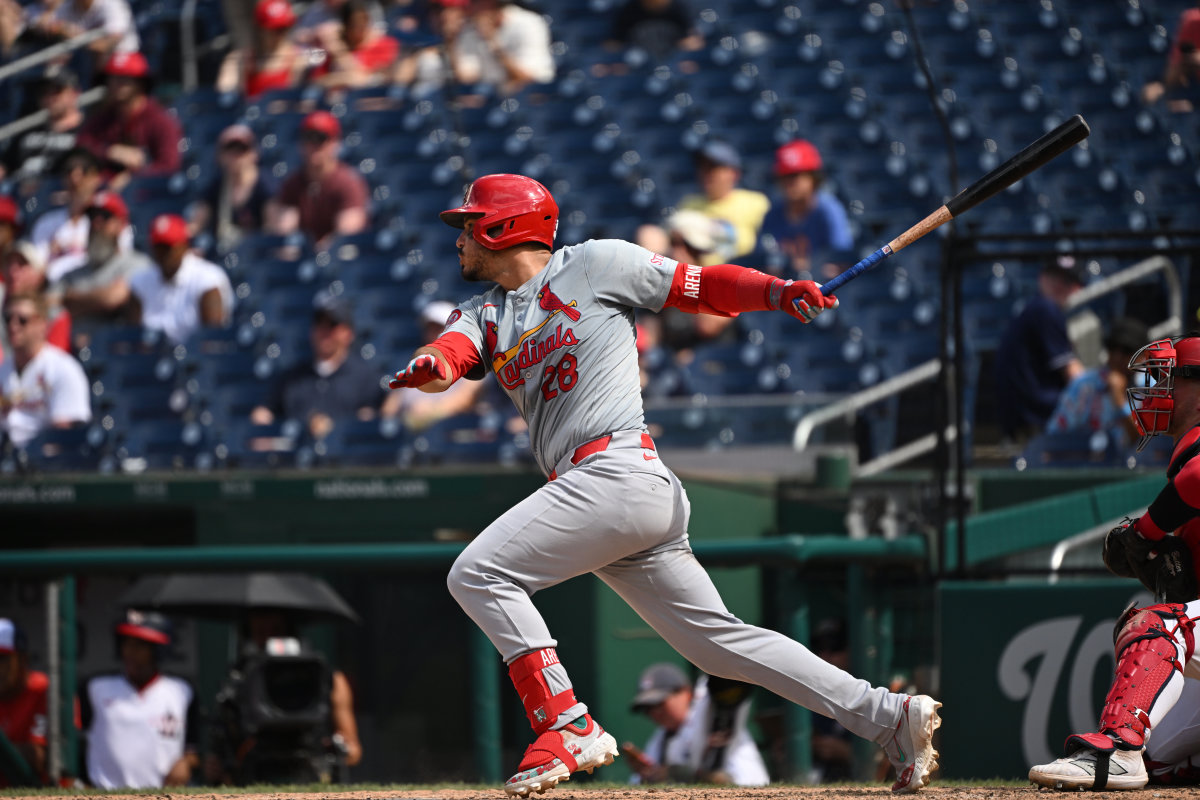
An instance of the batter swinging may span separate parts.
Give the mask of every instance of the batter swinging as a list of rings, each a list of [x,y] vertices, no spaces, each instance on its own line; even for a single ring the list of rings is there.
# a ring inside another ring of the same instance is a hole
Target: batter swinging
[[[418,351],[390,385],[442,392],[461,376],[479,378],[490,368],[528,424],[533,454],[550,481],[492,523],[460,555],[447,577],[450,592],[501,653],[537,738],[504,788],[517,797],[546,791],[574,772],[612,763],[618,746],[577,699],[550,632],[530,598],[537,591],[590,571],[605,582],[675,649],[705,673],[757,684],[807,708],[838,720],[846,729],[883,746],[898,775],[893,792],[914,792],[927,784],[938,763],[932,740],[941,704],[928,697],[891,693],[832,666],[784,635],[744,623],[728,612],[709,577],[692,554],[688,540],[689,503],[680,481],[662,462],[643,422],[633,309],[678,309],[729,316],[745,311],[783,310],[805,322],[838,303],[809,281],[790,282],[734,265],[702,267],[680,263],[621,240],[590,241],[551,252],[559,208],[539,182],[520,175],[487,175],[472,183],[461,206],[441,213],[442,221],[463,231],[457,239],[463,278],[498,285],[460,305],[449,317],[443,335]]]

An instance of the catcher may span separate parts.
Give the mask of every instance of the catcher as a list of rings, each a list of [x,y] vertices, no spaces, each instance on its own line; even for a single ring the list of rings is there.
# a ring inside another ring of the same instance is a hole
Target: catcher
[[[1200,615],[1196,566],[1200,564],[1200,455],[1200,332],[1184,338],[1156,340],[1137,351],[1130,361],[1132,388],[1127,389],[1134,420],[1141,436],[1139,450],[1155,435],[1169,434],[1176,442],[1167,472],[1168,482],[1144,514],[1113,529],[1105,538],[1103,556],[1107,568],[1118,576],[1136,578],[1156,595],[1158,603],[1144,608],[1130,607],[1119,618],[1114,635],[1117,667],[1096,732],[1074,734],[1066,740],[1067,757],[1031,769],[1028,776],[1033,784],[1059,790],[1132,790],[1150,783],[1200,783],[1200,772],[1188,758],[1200,754],[1200,701],[1200,657],[1196,657],[1194,622]]]

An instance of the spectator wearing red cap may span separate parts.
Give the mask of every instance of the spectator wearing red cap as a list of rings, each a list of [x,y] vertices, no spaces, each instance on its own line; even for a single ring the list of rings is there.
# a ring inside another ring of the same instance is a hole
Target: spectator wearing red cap
[[[85,263],[51,284],[51,291],[60,293],[63,305],[70,311],[77,322],[128,322],[130,307],[130,277],[138,271],[149,269],[149,261],[144,254],[132,249],[122,250],[119,245],[121,235],[129,224],[128,208],[120,196],[110,190],[97,193],[88,211],[89,221],[87,256]]]
[[[49,210],[40,216],[34,224],[29,238],[41,250],[46,262],[46,276],[52,284],[69,272],[83,265],[87,259],[90,221],[89,210],[103,182],[100,160],[90,151],[80,146],[68,151],[58,164],[58,173],[66,194],[66,204]],[[118,239],[119,250],[130,250],[133,246],[133,230],[127,225]]]
[[[314,69],[310,77],[325,88],[345,89],[386,83],[400,52],[399,42],[371,25],[371,4],[364,0],[348,0],[341,5],[340,24],[333,26],[323,26],[317,29],[321,46],[325,53],[325,60]]]
[[[107,92],[104,104],[87,118],[78,136],[78,142],[106,161],[112,187],[118,187],[134,174],[148,175],[174,172],[180,168],[181,158],[179,146],[182,136],[181,126],[175,117],[149,95],[150,71],[148,63],[140,53],[118,53],[110,58],[105,66]]]
[[[775,248],[785,257],[790,278],[811,279],[815,271],[820,277],[831,278],[853,263],[853,240],[845,209],[833,194],[821,189],[823,178],[823,162],[817,147],[805,140],[794,140],[778,148],[775,157],[775,172],[783,202],[774,205],[766,215],[761,233],[765,250]]]
[[[172,342],[180,343],[186,340],[202,326],[221,327],[229,325],[233,306],[233,291],[228,277],[222,268],[189,252],[189,235],[186,221],[178,215],[164,213],[153,220],[150,231],[151,255],[157,269],[143,270],[130,277],[132,320],[149,329],[160,330]]]
[[[223,61],[216,82],[218,90],[227,92],[242,91],[248,97],[255,97],[269,90],[291,88],[301,84],[308,66],[306,51],[292,40],[291,33],[296,21],[295,14],[288,0],[259,0],[254,7],[254,41],[247,47],[232,50]]]
[[[103,30],[106,35],[87,46],[101,62],[113,53],[132,53],[141,49],[136,27],[128,0],[63,0],[51,9],[33,18],[29,28],[31,33],[40,38],[51,40],[70,39],[89,31]],[[50,8],[53,4],[43,3],[44,7]]]
[[[260,169],[257,142],[254,132],[245,124],[234,124],[223,130],[218,139],[217,159],[220,171],[201,192],[199,199],[192,205],[189,221],[193,232],[206,231],[214,237],[218,252],[226,252],[236,245],[245,234],[260,232],[263,228],[267,204],[278,189],[270,174]]]
[[[48,677],[45,673],[30,669],[28,658],[28,644],[23,632],[11,618],[0,618],[0,730],[14,746],[29,768],[29,773],[24,780],[13,779],[0,772],[0,789],[22,784],[35,785],[45,782]]]
[[[268,205],[268,229],[276,233],[285,234],[298,230],[304,233],[320,248],[325,247],[332,236],[358,233],[366,227],[368,192],[366,182],[356,170],[339,159],[341,127],[336,117],[326,111],[317,111],[307,116],[301,125],[300,141],[303,161],[301,167],[288,176],[277,195]]]

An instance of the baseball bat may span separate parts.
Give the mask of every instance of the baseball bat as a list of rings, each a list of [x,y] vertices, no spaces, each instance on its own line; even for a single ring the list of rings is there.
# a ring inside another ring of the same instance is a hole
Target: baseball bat
[[[822,294],[828,295],[861,274],[875,267],[883,260],[939,227],[949,220],[970,209],[1038,169],[1088,136],[1091,130],[1082,116],[1077,114],[1033,142],[1002,164],[980,178],[925,218],[865,258],[833,278],[821,287]]]

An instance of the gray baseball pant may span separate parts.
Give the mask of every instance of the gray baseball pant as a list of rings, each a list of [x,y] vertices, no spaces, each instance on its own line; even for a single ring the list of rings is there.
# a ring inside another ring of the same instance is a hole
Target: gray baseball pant
[[[690,506],[680,481],[653,452],[640,447],[640,432],[619,432],[608,449],[573,465],[567,456],[556,466],[557,477],[499,517],[468,545],[451,568],[447,583],[453,596],[493,643],[507,663],[526,653],[557,645],[530,597],[538,591],[585,573],[594,573],[610,587],[680,654],[705,673],[759,685],[797,704],[831,718],[856,735],[883,744],[896,729],[905,697],[874,686],[820,659],[801,644],[777,632],[743,623],[727,610],[709,576],[692,554],[686,533]],[[560,727],[587,710],[582,703],[561,714],[553,727]]]

